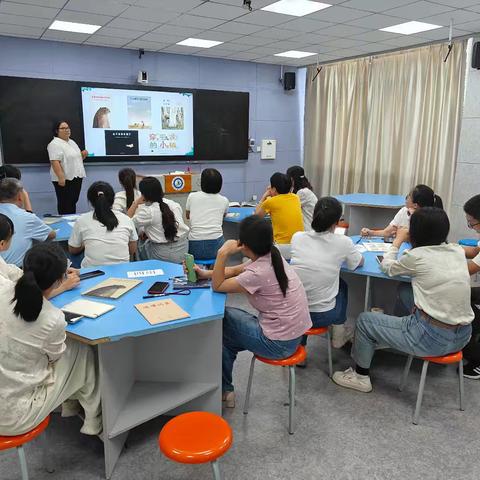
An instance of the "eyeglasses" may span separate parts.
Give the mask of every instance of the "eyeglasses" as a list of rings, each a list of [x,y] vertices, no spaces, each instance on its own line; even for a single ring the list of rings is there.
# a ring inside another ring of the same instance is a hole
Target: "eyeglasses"
[[[473,224],[468,221],[467,220],[467,224],[468,228],[473,229],[475,226],[480,225],[480,222],[477,222]]]
[[[59,127],[58,130],[70,130],[70,127]]]

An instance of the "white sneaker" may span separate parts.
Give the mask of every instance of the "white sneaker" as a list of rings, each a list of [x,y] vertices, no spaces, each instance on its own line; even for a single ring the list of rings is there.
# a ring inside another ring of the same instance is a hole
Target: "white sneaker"
[[[101,415],[91,418],[85,418],[84,423],[80,431],[82,434],[97,436],[101,434],[103,429],[102,416]]]
[[[342,372],[338,371],[333,374],[332,380],[337,384],[344,387],[367,393],[372,391],[372,386],[369,375],[358,375],[351,367],[346,370]]]
[[[339,349],[343,347],[346,343],[352,340],[354,335],[354,329],[350,327],[343,325],[332,325],[332,344],[333,348]]]
[[[224,402],[226,408],[234,408],[235,406],[235,392],[233,391],[227,391],[229,392],[224,392],[222,395],[222,402]]]

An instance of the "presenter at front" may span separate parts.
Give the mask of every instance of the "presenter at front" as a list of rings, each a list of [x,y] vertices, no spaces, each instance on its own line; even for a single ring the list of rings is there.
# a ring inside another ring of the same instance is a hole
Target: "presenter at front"
[[[89,153],[85,150],[81,151],[77,144],[70,137],[71,131],[67,121],[55,122],[53,129],[54,137],[47,147],[49,157],[51,165],[50,174],[55,189],[57,200],[57,208],[59,214],[69,214],[76,213],[76,204],[79,198],[83,179],[86,175],[83,161]]]

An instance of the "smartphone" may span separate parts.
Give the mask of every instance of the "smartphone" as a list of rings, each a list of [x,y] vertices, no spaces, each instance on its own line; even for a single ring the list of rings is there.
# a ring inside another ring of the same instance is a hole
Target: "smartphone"
[[[106,272],[99,270],[94,270],[94,271],[83,273],[82,272],[79,276],[81,281],[82,280],[92,278],[106,274],[104,273]]]
[[[384,258],[384,256],[382,255],[377,255],[376,258],[377,261],[380,265],[383,262]]]
[[[186,253],[188,254],[185,254],[185,262],[187,270],[187,278],[189,282],[193,282],[193,283],[197,281],[197,277],[196,273],[194,269],[194,256],[190,254]]]
[[[83,318],[84,317],[80,315],[75,313],[64,311],[63,312],[65,317],[65,321],[69,324],[74,324]]]
[[[149,295],[157,295],[161,294],[165,292],[169,285],[169,283],[168,282],[164,282],[158,281],[153,284],[147,291]]]

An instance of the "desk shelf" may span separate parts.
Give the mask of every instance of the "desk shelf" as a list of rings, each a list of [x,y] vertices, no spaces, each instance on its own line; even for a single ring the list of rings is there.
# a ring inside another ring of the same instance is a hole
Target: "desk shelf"
[[[130,391],[124,406],[120,412],[114,425],[107,437],[111,439],[141,424],[176,408],[218,388],[220,384],[195,382],[135,382]]]

